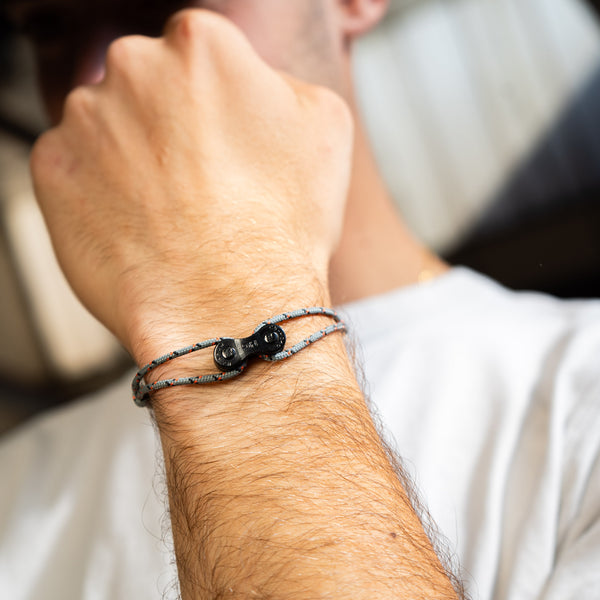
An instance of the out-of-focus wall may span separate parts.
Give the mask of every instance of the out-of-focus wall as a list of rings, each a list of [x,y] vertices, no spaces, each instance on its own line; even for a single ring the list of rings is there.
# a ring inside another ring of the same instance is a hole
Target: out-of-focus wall
[[[379,164],[390,189],[404,217],[418,235],[439,252],[456,245],[473,224],[514,169],[538,143],[576,92],[584,86],[600,63],[600,34],[596,20],[583,0],[396,0],[392,0],[392,9],[386,22],[360,43],[355,54],[355,74],[360,101]]]
[[[70,290],[56,262],[41,214],[35,201],[29,175],[28,163],[29,145],[14,135],[0,132],[0,380],[28,387],[35,387],[49,380],[79,380],[110,369],[111,365],[123,361],[123,352],[110,334],[81,305]],[[0,108],[3,117],[30,131],[42,131],[46,124],[35,84],[34,66],[29,47],[18,39],[10,50],[14,59],[13,74],[0,88]]]

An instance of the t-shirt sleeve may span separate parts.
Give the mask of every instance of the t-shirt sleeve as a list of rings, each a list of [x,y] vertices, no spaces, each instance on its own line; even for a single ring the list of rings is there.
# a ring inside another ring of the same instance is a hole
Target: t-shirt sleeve
[[[589,486],[584,496],[578,517],[573,524],[569,537],[558,550],[556,558],[556,565],[542,596],[542,600],[597,600],[600,596],[600,457],[597,457],[593,469],[589,475]]]
[[[573,409],[566,420],[564,461],[562,483],[561,507],[554,567],[542,595],[542,600],[597,600],[600,596],[600,336],[596,336],[597,342],[585,345],[580,356],[580,365],[587,364],[587,368],[574,369],[573,385],[574,397]]]

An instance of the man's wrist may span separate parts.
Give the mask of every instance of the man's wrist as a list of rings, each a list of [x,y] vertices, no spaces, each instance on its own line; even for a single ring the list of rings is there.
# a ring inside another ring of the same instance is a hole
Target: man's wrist
[[[151,302],[138,304],[128,325],[127,336],[127,345],[136,363],[140,367],[159,356],[200,341],[216,337],[244,337],[250,334],[259,323],[275,315],[308,306],[331,306],[326,275],[290,263],[266,274],[264,269],[245,269],[243,276],[224,278],[222,282],[207,281],[207,285],[187,286],[186,293],[178,296],[176,287],[170,295],[168,287]]]
[[[246,446],[249,431],[295,430],[294,421],[305,422],[334,415],[339,418],[348,410],[368,416],[365,402],[348,358],[342,335],[337,333],[321,340],[305,350],[288,359],[273,363],[260,360],[253,361],[242,374],[228,381],[198,385],[165,388],[152,394],[151,405],[156,423],[163,439],[163,449],[168,453],[168,448],[193,445],[197,453],[207,458],[213,456],[215,445],[232,450]],[[344,397],[344,406],[337,406],[335,398]]]
[[[213,358],[216,340],[220,338],[246,338],[254,334],[255,329],[262,323],[277,316],[281,320],[277,325],[284,331],[286,339],[284,346],[277,351],[292,350],[293,357],[277,357],[277,363],[281,358],[287,362],[294,361],[295,370],[302,366],[295,353],[304,350],[303,354],[314,351],[306,348],[304,344],[324,345],[326,335],[342,336],[336,328],[343,327],[335,313],[330,314],[329,297],[325,287],[314,282],[301,286],[299,290],[292,290],[286,287],[269,296],[248,295],[246,301],[236,305],[231,296],[224,297],[222,305],[209,310],[204,306],[197,312],[181,320],[181,312],[171,321],[167,312],[159,322],[151,322],[151,332],[138,336],[139,348],[134,354],[140,367],[145,367],[139,375],[143,377],[142,384],[153,385],[160,381],[159,390],[164,380],[193,379],[190,384],[202,385],[204,395],[215,386],[212,377],[228,370],[217,365]],[[245,363],[242,375],[246,378],[249,370],[258,373],[266,368],[267,373],[277,371],[277,364],[270,361],[258,360],[258,356],[252,356]],[[163,357],[157,365],[153,364],[159,357]],[[222,393],[223,389],[216,389],[217,394]],[[342,344],[341,353],[346,354]],[[152,392],[152,396],[157,395],[157,390]],[[187,349],[180,355],[180,349]]]

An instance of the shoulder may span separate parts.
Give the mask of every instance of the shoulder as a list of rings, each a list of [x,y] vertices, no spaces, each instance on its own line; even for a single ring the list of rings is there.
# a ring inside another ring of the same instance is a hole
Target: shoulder
[[[350,304],[341,309],[350,324],[356,341],[369,354],[376,354],[383,364],[406,354],[414,355],[426,350],[428,356],[452,356],[455,368],[463,356],[475,361],[472,366],[490,363],[503,368],[514,368],[521,371],[534,365],[543,369],[561,368],[600,376],[600,370],[594,368],[600,345],[600,300],[566,301],[538,293],[514,292],[485,277],[465,268],[454,268],[441,277],[427,284],[405,288]]]
[[[600,530],[596,512],[589,508],[600,504],[600,490],[595,483],[600,462],[600,301],[563,301],[538,293],[515,293],[468,269],[453,269],[443,277],[421,286],[403,289],[344,307],[364,364],[365,388],[386,433],[414,476],[434,519],[467,570],[472,573],[483,598],[500,589],[513,598],[522,598],[525,590],[541,590],[549,578],[559,576],[554,562],[561,551],[568,555],[583,532]],[[587,556],[599,557],[600,538],[585,545]],[[576,581],[562,577],[557,585],[573,587]],[[570,564],[585,565],[583,553]]]

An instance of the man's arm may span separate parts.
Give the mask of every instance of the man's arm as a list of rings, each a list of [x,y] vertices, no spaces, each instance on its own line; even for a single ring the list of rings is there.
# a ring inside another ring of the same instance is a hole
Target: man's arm
[[[96,87],[75,89],[67,101],[63,123],[40,139],[31,158],[36,189],[62,268],[81,299],[123,342],[140,366],[171,350],[212,336],[247,336],[259,322],[275,314],[304,306],[329,305],[327,265],[340,235],[349,170],[352,126],[347,109],[333,94],[277,74],[263,64],[236,29],[220,17],[200,11],[184,11],[170,21],[163,39],[123,38],[109,49],[106,79]],[[403,598],[456,598],[456,594],[417,517],[377,435],[340,335],[334,334],[280,364],[256,363],[235,380],[203,386],[167,389],[153,395],[153,408],[164,452],[177,563],[183,598]],[[152,376],[173,377],[214,371],[209,356],[177,358]],[[325,325],[322,316],[291,322],[285,327],[291,343]]]
[[[221,386],[172,390],[157,395],[153,403],[164,450],[174,537],[183,597],[231,597],[320,598],[452,598],[456,597],[381,444],[354,376],[341,338],[330,337],[290,360],[274,365],[254,365],[247,374]]]

